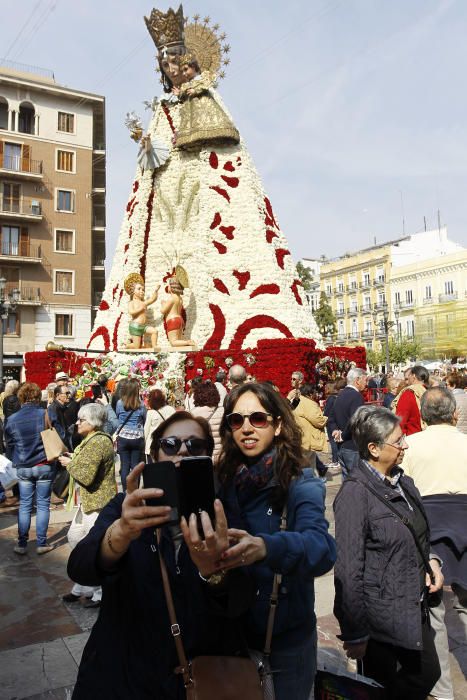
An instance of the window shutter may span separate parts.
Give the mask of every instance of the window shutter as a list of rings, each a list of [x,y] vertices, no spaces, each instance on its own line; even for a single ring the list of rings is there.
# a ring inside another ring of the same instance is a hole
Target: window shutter
[[[22,227],[20,234],[20,255],[25,256],[29,256],[29,235],[27,227]]]
[[[25,144],[22,147],[22,170],[25,172],[30,172],[31,167],[30,158],[30,146]]]
[[[2,162],[0,163],[0,167],[3,167],[3,159],[4,145],[2,140],[0,140],[0,158]]]

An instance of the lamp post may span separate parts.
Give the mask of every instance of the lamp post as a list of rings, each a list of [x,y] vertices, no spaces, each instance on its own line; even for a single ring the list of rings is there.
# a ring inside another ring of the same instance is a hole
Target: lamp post
[[[3,328],[3,321],[8,319],[9,314],[14,312],[16,309],[16,305],[20,298],[20,289],[13,289],[10,293],[6,293],[6,279],[2,276],[0,279],[0,382],[3,378],[3,343],[4,339]]]
[[[387,303],[385,303],[381,305],[382,309],[383,318],[379,320],[380,328],[384,331],[385,341],[385,355],[386,375],[390,370],[389,343],[389,332],[395,324],[398,328],[399,311],[395,311],[394,315],[395,317],[395,321],[389,320],[389,313]],[[378,321],[378,311],[375,309],[373,313],[375,328]]]

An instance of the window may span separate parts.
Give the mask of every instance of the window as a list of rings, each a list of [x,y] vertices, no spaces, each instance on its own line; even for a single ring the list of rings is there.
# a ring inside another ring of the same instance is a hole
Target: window
[[[21,171],[22,159],[22,148],[20,144],[9,143],[5,142],[4,144],[3,163],[3,168],[14,171]]]
[[[332,293],[331,283],[327,283],[326,286],[326,293],[328,297],[330,297]]]
[[[376,269],[376,273],[377,281],[379,282],[383,282],[385,281],[384,268],[381,267]]]
[[[17,256],[19,252],[20,234],[20,228],[18,227],[5,225],[1,227],[1,255],[12,255]]]
[[[371,321],[366,321],[365,324],[365,333],[369,334],[372,333],[372,325]]]
[[[405,299],[407,304],[412,304],[413,302],[413,294],[412,290],[406,290],[405,295]]]
[[[20,106],[19,110],[18,127],[18,131],[22,133],[34,134],[35,111],[33,106],[29,104],[25,104]]]
[[[431,336],[433,335],[434,327],[434,323],[433,318],[427,318],[426,321],[427,333]]]
[[[339,299],[338,306],[338,313],[343,313],[344,311],[344,302],[340,300]]]
[[[3,212],[20,213],[21,185],[12,183],[3,183],[3,196],[1,199],[0,204],[1,204],[0,208]]]
[[[7,318],[2,318],[3,332],[4,336],[11,335],[20,335],[19,324],[19,314],[10,312]]]
[[[378,305],[383,305],[386,303],[385,294],[384,292],[379,292],[378,295]]]
[[[70,314],[55,314],[55,336],[73,336],[73,316]]]
[[[70,190],[57,189],[57,211],[67,212],[74,213],[74,192]]]
[[[72,271],[66,271],[56,270],[54,280],[54,293],[59,294],[74,294],[74,276]]]
[[[350,304],[351,309],[352,311],[356,311],[358,310],[358,306],[357,301],[356,299],[351,299]]]
[[[351,278],[350,281],[350,288],[352,289],[356,289],[357,287],[357,282],[355,278]]]
[[[0,98],[0,129],[4,129],[7,130],[8,128],[8,103],[2,98]]]
[[[358,337],[358,328],[357,321],[354,319],[353,318],[352,325],[352,337]]]
[[[63,112],[58,112],[58,131],[69,133],[74,133],[74,114],[67,113]]]
[[[364,299],[364,310],[371,310],[371,297],[369,296],[365,296]]]
[[[414,321],[412,320],[407,320],[406,323],[407,336],[410,337],[414,337]]]
[[[337,281],[337,288],[339,292],[343,292],[344,290],[344,284],[342,279]]]
[[[369,272],[364,272],[363,275],[364,278],[363,283],[365,285],[370,285],[370,276]]]
[[[57,150],[57,160],[56,169],[59,171],[71,172],[75,172],[74,159],[75,153],[72,151]]]
[[[453,281],[446,281],[445,284],[445,294],[448,295],[453,295],[454,293],[454,286]]]
[[[55,247],[54,252],[67,253],[74,253],[75,251],[74,230],[69,230],[55,229]]]
[[[425,299],[431,299],[432,297],[432,290],[431,285],[427,285],[425,288]]]
[[[395,292],[395,305],[399,306],[401,302],[400,296],[400,292]]]

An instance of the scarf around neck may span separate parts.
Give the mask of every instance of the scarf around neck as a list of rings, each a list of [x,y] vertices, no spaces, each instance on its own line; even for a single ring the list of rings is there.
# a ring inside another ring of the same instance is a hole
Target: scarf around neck
[[[274,467],[276,452],[275,447],[260,456],[257,462],[250,464],[244,463],[238,466],[234,481],[238,499],[241,504],[247,501],[270,482],[274,475]]]

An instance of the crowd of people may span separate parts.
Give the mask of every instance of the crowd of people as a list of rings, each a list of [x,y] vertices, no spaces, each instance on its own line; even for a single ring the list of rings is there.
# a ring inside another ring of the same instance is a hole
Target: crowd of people
[[[18,539],[13,551],[20,556],[27,555],[31,517],[36,503],[36,552],[42,556],[54,549],[47,539],[52,488],[59,474],[68,474],[68,502],[75,510],[68,534],[70,591],[62,597],[65,603],[101,608],[82,658],[73,698],[154,697],[183,698],[184,673],[172,673],[179,666],[162,574],[166,565],[187,658],[214,654],[241,655],[264,648],[276,576],[281,578],[269,657],[277,700],[290,696],[308,700],[316,668],[316,621],[314,613],[314,579],[335,567],[335,612],[345,653],[363,664],[364,673],[386,686],[389,698],[453,698],[442,587],[449,584],[467,641],[467,542],[464,525],[467,506],[467,400],[465,372],[431,375],[421,364],[408,368],[401,377],[374,375],[356,367],[325,387],[324,402],[299,368],[291,374],[291,391],[283,397],[273,381],[258,382],[237,364],[211,381],[197,377],[188,385],[184,407],[171,406],[159,387],[143,393],[137,378],[122,378],[111,393],[103,374],[84,399],[77,401],[75,385],[63,371],[44,392],[35,383],[8,382],[2,397],[4,452],[17,470],[18,482],[10,496],[0,490],[1,505],[18,505]],[[217,489],[213,519],[205,512],[174,524],[167,506],[157,505],[161,492],[141,484],[141,474],[149,461],[179,462],[189,456],[208,456],[213,460]],[[342,485],[334,501],[336,541],[328,534],[324,497],[328,471],[342,474]],[[57,459],[48,461],[40,433],[48,427],[54,427],[65,448]]]

